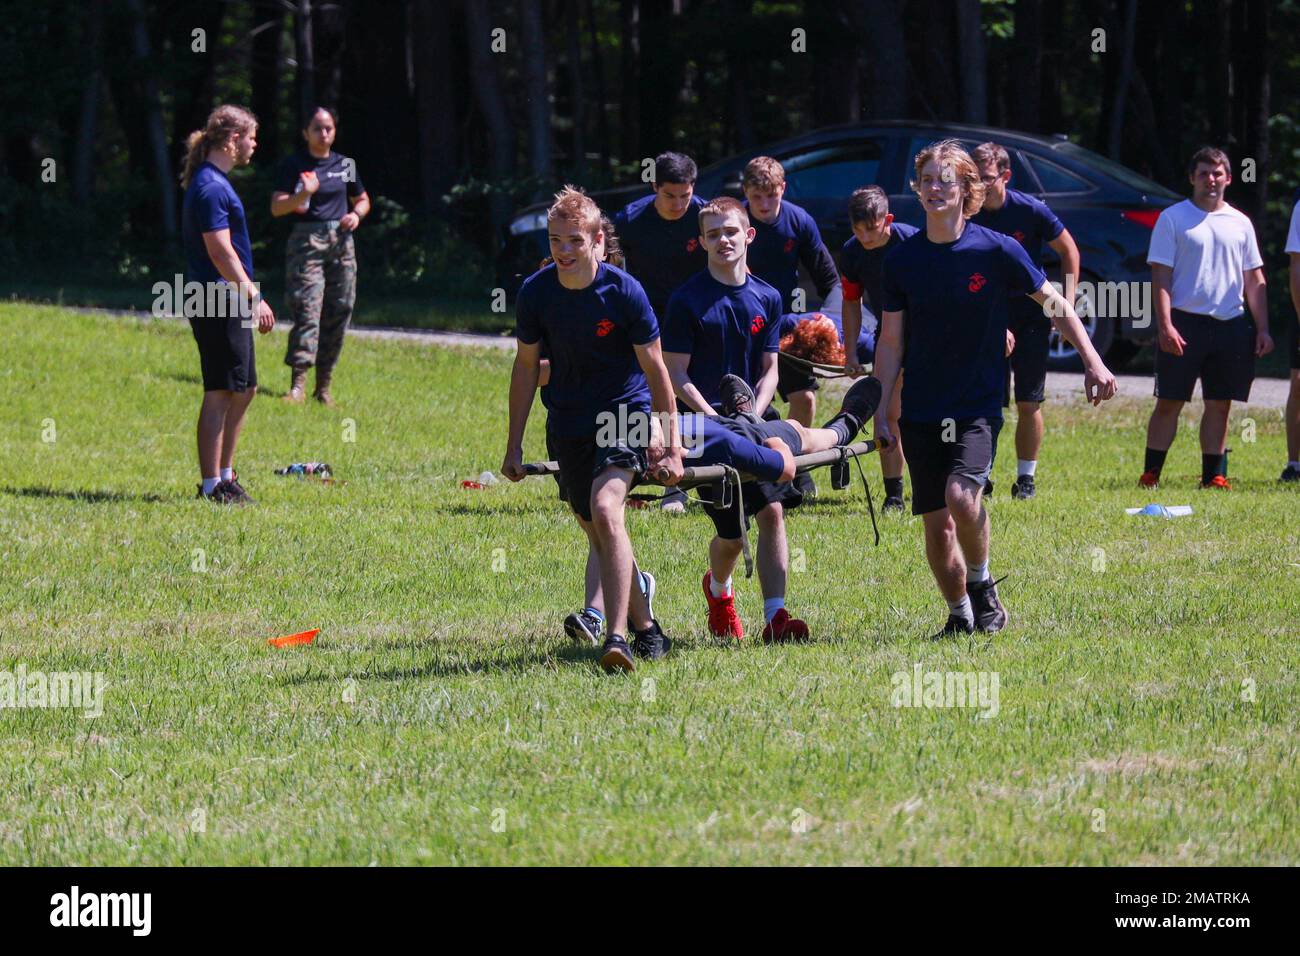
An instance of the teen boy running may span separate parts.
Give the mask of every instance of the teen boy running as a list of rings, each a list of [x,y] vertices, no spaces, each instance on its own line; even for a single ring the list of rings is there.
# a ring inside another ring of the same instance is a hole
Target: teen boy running
[[[668,418],[661,481],[673,485],[682,477],[681,452],[671,385],[660,351],[658,323],[639,283],[623,271],[600,261],[600,211],[593,201],[578,190],[566,186],[548,212],[548,232],[553,264],[529,277],[518,292],[516,320],[517,353],[511,376],[509,434],[501,472],[513,482],[523,479],[523,436],[537,386],[543,344],[550,362],[550,378],[546,394],[548,448],[558,462],[562,494],[599,549],[607,631],[600,662],[605,669],[634,670],[633,653],[652,659],[665,655],[670,645],[633,582],[634,560],[623,517],[624,502],[635,475],[643,470],[650,408]],[[625,637],[630,598],[634,640],[630,647]]]
[[[850,197],[848,208],[853,236],[841,248],[840,275],[842,294],[842,338],[845,344],[845,362],[850,378],[861,374],[863,364],[873,361],[879,328],[878,318],[882,313],[884,259],[887,253],[919,231],[916,227],[895,221],[889,210],[887,194],[878,185],[858,188]],[[879,450],[886,495],[882,510],[903,512],[904,508],[903,487],[904,455],[901,443],[897,440],[890,446]],[[901,385],[896,385],[887,402],[885,412],[893,435],[898,438],[898,419],[901,412]],[[856,355],[848,346],[850,341],[857,341]]]
[[[1085,362],[1085,394],[1095,405],[1115,395],[1116,381],[1098,356],[1072,307],[1058,294],[1016,241],[967,221],[982,207],[984,189],[975,163],[955,140],[928,145],[915,157],[913,186],[926,214],[925,231],[886,255],[882,328],[874,363],[884,394],[891,394],[901,365],[904,371],[901,426],[913,491],[912,513],[923,516],[927,560],[950,613],[941,635],[1001,630],[1009,620],[989,571],[989,519],[981,497],[990,470],[1005,388],[1008,299],[1028,295],[1049,311],[1062,335],[1078,349]],[[877,441],[892,441],[888,423],[876,417]]]

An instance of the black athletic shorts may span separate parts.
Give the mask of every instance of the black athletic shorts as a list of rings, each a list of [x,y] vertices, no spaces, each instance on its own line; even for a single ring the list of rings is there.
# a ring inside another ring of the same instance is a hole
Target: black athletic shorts
[[[598,445],[595,436],[569,437],[555,435],[547,429],[547,449],[549,457],[558,463],[559,471],[555,476],[559,489],[559,498],[567,502],[575,513],[588,522],[592,520],[591,501],[592,487],[596,476],[611,466],[635,471],[630,487],[637,484],[640,474],[646,467],[645,451],[624,445],[606,447]]]
[[[777,391],[782,400],[788,401],[791,393],[804,390],[815,391],[820,390],[820,382],[817,376],[810,370],[803,367],[792,361],[786,355],[780,354],[778,360],[778,378]]]
[[[199,352],[204,391],[224,390],[242,392],[257,385],[253,329],[244,327],[245,320],[239,317],[205,317],[191,316],[189,321]]]
[[[921,515],[946,508],[946,489],[949,479],[954,476],[962,477],[983,488],[991,472],[994,451],[1002,422],[1000,418],[974,418],[942,423],[900,421],[900,430],[912,487],[912,515]]]
[[[744,501],[744,521],[747,528],[749,519],[769,504],[780,503],[785,508],[795,508],[803,501],[803,493],[797,490],[793,482],[776,483],[763,481],[753,481],[742,484],[741,491]],[[780,437],[790,448],[793,456],[798,457],[802,452],[802,444],[798,433],[790,422],[777,419],[765,419],[760,424],[738,416],[733,418],[719,418],[718,423],[760,445],[769,437]],[[713,485],[700,485],[696,490],[700,498],[706,502],[705,509],[713,522],[718,537],[730,540],[740,539],[742,532],[740,512],[733,499],[731,508],[717,509],[708,503],[713,500]],[[775,414],[769,407],[768,414]]]
[[[1198,377],[1201,381],[1203,399],[1213,401],[1248,401],[1255,372],[1255,325],[1246,313],[1227,321],[1174,309],[1171,317],[1175,328],[1186,342],[1183,355],[1176,356],[1156,347],[1154,393],[1156,397],[1177,401],[1190,401]]]
[[[1043,402],[1045,398],[1045,388],[1050,335],[1052,327],[1051,321],[1040,314],[1031,318],[1015,320],[1008,326],[1015,338],[1015,346],[1008,362],[1008,406],[1012,395],[1011,382],[1014,377],[1014,401],[1019,402]]]

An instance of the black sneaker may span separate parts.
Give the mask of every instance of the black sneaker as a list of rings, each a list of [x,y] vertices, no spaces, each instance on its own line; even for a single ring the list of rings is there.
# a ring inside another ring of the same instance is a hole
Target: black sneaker
[[[966,619],[954,614],[950,614],[943,629],[931,638],[935,640],[961,635],[968,635],[974,633],[974,625]]]
[[[635,632],[632,648],[635,655],[648,660],[657,660],[666,656],[671,647],[671,641],[662,631],[657,621],[652,620],[651,627],[644,631]]]
[[[569,614],[564,621],[564,630],[568,637],[576,643],[585,643],[591,646],[597,646],[600,642],[600,638],[603,622],[591,615],[584,609],[581,611]]]
[[[617,634],[611,634],[606,639],[602,647],[600,664],[606,672],[611,672],[617,669],[629,672],[635,669],[631,648],[623,637]]]
[[[256,504],[255,500],[251,498],[243,487],[238,481],[236,472],[232,472],[232,478],[225,482],[229,489],[235,496],[235,503],[244,504]]]
[[[1011,494],[1014,499],[1031,499],[1035,497],[1035,480],[1033,475],[1022,475],[1017,477],[1011,488]]]
[[[793,481],[794,488],[802,494],[805,499],[815,499],[818,493],[816,484],[812,476],[811,472],[804,472],[796,475]]]
[[[866,376],[855,382],[847,391],[842,401],[840,414],[855,420],[859,431],[874,416],[882,397],[882,387],[878,379],[872,376]]]
[[[983,491],[983,496],[986,498],[991,498],[994,493],[994,484],[991,478],[986,479]]]
[[[1285,483],[1300,482],[1300,470],[1290,465],[1288,465],[1281,474],[1279,480]]]
[[[218,504],[236,504],[243,503],[238,499],[238,494],[231,486],[229,482],[219,481],[210,494],[204,494],[202,490],[202,484],[198,484],[196,498],[209,501]]]
[[[739,413],[753,413],[756,402],[756,396],[749,384],[739,377],[733,374],[723,375],[720,385],[721,407],[721,415],[725,417],[733,417]]]
[[[999,599],[996,586],[998,582],[991,579],[985,582],[967,585],[967,592],[970,599],[977,629],[984,632],[995,633],[1003,629],[1008,624],[1009,616]]]
[[[899,496],[889,496],[885,498],[882,507],[882,512],[896,512],[903,513],[905,510],[905,503],[903,497]]]

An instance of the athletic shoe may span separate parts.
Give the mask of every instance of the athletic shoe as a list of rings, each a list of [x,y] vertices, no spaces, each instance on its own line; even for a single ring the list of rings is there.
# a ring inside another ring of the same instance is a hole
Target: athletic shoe
[[[784,607],[778,610],[770,622],[766,625],[761,638],[765,644],[797,642],[808,642],[810,638],[810,632],[807,624],[803,620],[792,618]]]
[[[811,472],[803,472],[796,475],[793,481],[793,487],[807,499],[815,499],[818,494],[817,486]]]
[[[575,642],[596,646],[600,643],[600,638],[603,622],[584,610],[569,614],[564,621],[564,630],[568,637]]]
[[[903,497],[899,496],[887,496],[882,506],[882,512],[891,512],[895,511],[901,513],[905,512],[905,503]]]
[[[205,495],[202,490],[202,484],[197,485],[197,491],[196,498],[209,501],[218,504],[237,504],[242,503],[239,499],[238,494],[227,481],[219,481],[210,494]]]
[[[986,498],[991,498],[994,493],[994,484],[991,478],[986,479],[983,491],[983,496]]]
[[[882,397],[882,388],[879,380],[871,376],[866,376],[855,382],[847,391],[842,401],[840,414],[856,421],[858,431],[874,416]]]
[[[743,626],[736,612],[734,601],[734,587],[732,593],[720,598],[714,598],[711,589],[712,576],[710,570],[704,574],[702,585],[708,605],[708,623],[710,631],[717,638],[733,637],[737,640],[743,639]]]
[[[991,579],[985,582],[967,584],[967,593],[970,599],[974,616],[976,629],[984,632],[995,633],[1003,629],[1008,624],[1009,616],[999,599],[996,586],[998,582]]]
[[[655,617],[653,609],[653,602],[657,585],[656,580],[650,572],[641,570],[641,589],[646,598],[649,617],[653,620]]]
[[[236,496],[236,503],[243,504],[256,504],[255,500],[251,498],[241,484],[237,481],[237,472],[232,472],[232,477],[226,483]]]
[[[663,511],[671,513],[682,513],[686,510],[687,496],[685,492],[676,488],[670,488],[668,494],[662,498],[660,507]]]
[[[741,378],[733,374],[723,375],[720,385],[721,405],[721,415],[725,417],[733,417],[739,413],[752,413],[756,403],[756,397],[751,387]]]
[[[1030,499],[1034,498],[1036,493],[1034,475],[1020,475],[1013,484],[1011,490],[1012,499]]]
[[[1286,469],[1281,474],[1279,480],[1285,483],[1290,483],[1300,481],[1300,470],[1292,466],[1288,465]]]
[[[1210,482],[1201,484],[1201,488],[1212,488],[1226,490],[1231,490],[1231,485],[1226,477],[1222,475],[1215,475]]]
[[[621,635],[611,634],[606,639],[602,647],[600,664],[606,672],[611,672],[617,669],[629,672],[635,669],[632,652],[627,642]]]
[[[666,656],[671,647],[671,641],[662,631],[658,622],[652,620],[651,627],[643,631],[635,632],[632,646],[634,654],[639,657],[650,660],[657,660]]]
[[[1154,471],[1145,471],[1138,480],[1141,487],[1153,489],[1159,487],[1160,474]]]
[[[942,630],[930,638],[936,640],[961,635],[973,634],[975,629],[973,624],[964,618],[954,614],[950,614]]]

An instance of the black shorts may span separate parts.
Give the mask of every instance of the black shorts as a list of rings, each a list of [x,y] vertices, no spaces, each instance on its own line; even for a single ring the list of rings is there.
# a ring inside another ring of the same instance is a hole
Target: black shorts
[[[963,477],[982,488],[991,473],[993,456],[1002,422],[1001,418],[975,418],[958,420],[949,424],[900,421],[900,430],[912,487],[912,514],[921,515],[946,508],[946,488],[951,476]]]
[[[782,400],[788,401],[791,393],[801,391],[817,391],[820,387],[819,379],[812,371],[795,363],[788,356],[781,354],[778,359],[778,377],[777,392]]]
[[[635,485],[646,466],[644,451],[624,445],[606,447],[598,444],[595,436],[569,437],[554,435],[547,429],[547,449],[549,457],[558,463],[560,471],[554,476],[559,487],[559,498],[567,502],[575,513],[585,521],[592,520],[591,495],[594,478],[611,466],[635,472],[630,487]]]
[[[746,528],[750,519],[769,504],[780,503],[785,508],[795,508],[803,501],[803,495],[792,482],[777,483],[761,481],[745,482],[741,487],[744,504],[744,519]],[[792,455],[796,457],[802,454],[802,444],[798,433],[789,422],[777,419],[766,419],[760,423],[737,417],[729,419],[719,419],[719,423],[759,444],[772,437],[781,438],[790,447]],[[708,503],[713,500],[713,485],[701,485],[696,490],[700,498],[706,502],[705,509],[713,522],[718,537],[730,540],[740,539],[742,531],[740,513],[733,499],[732,507],[718,510]]]
[[[1171,317],[1175,328],[1186,342],[1183,355],[1176,356],[1156,348],[1154,395],[1158,398],[1183,402],[1191,400],[1197,378],[1201,380],[1203,399],[1213,401],[1248,401],[1255,371],[1255,325],[1246,313],[1227,321],[1174,309]]]
[[[245,319],[238,317],[207,317],[191,316],[189,322],[199,351],[204,391],[224,390],[242,392],[257,385],[253,329],[244,327]]]
[[[1015,346],[1008,363],[1008,402],[1013,393],[1015,402],[1043,402],[1045,398],[1045,388],[1050,339],[1052,323],[1040,314],[1033,317],[1011,322],[1010,329],[1015,338]],[[1014,376],[1014,394],[1009,384]]]

